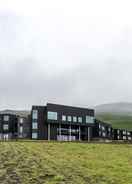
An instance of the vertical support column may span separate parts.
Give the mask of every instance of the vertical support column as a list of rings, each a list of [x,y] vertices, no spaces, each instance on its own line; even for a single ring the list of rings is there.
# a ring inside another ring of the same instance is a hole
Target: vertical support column
[[[81,130],[79,125],[79,142],[81,139]]]
[[[87,130],[88,132],[87,131],[88,136],[88,142],[90,142],[90,128],[89,126]]]
[[[59,124],[59,139],[61,142],[61,124]]]
[[[50,141],[50,123],[48,123],[48,141]]]
[[[71,141],[71,126],[70,124],[69,131],[69,141]]]

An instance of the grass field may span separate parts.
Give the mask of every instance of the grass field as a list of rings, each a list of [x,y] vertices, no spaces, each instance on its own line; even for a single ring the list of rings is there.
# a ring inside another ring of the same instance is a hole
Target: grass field
[[[114,128],[118,128],[130,130],[132,131],[132,116],[121,115],[109,114],[103,113],[105,114],[99,114],[98,113],[97,118],[105,122],[111,123],[113,127]]]
[[[98,144],[76,143],[68,143],[28,142],[2,142],[0,145],[0,183],[3,184],[67,184],[132,184],[132,145],[128,144]]]

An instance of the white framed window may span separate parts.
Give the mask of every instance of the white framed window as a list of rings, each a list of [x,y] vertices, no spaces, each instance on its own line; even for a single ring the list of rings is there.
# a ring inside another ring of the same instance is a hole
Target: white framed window
[[[3,130],[8,130],[9,129],[9,125],[8,124],[4,124],[3,126]]]
[[[77,122],[77,117],[75,116],[73,116],[73,122]]]
[[[86,123],[94,123],[94,117],[92,116],[88,116],[87,114],[86,119]]]
[[[38,110],[33,110],[32,113],[32,119],[38,119]]]
[[[72,117],[70,116],[68,116],[68,121],[71,122],[72,121]]]
[[[38,134],[36,133],[32,133],[32,139],[37,139],[38,138]]]
[[[37,129],[38,127],[38,126],[37,122],[33,122],[32,125],[32,129]]]
[[[131,133],[129,132],[127,132],[127,135],[131,135]]]
[[[78,122],[81,123],[82,123],[82,117],[78,117]]]
[[[66,121],[66,115],[62,115],[62,121]]]
[[[57,120],[57,112],[54,112],[48,111],[48,120]]]
[[[9,116],[8,115],[4,115],[4,121],[9,121]]]

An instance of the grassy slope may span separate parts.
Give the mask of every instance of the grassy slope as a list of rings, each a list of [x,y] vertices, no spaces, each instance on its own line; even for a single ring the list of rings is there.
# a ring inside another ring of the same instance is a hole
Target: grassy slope
[[[118,115],[110,114],[106,113],[108,114],[104,113],[106,114],[99,114],[98,113],[97,118],[104,121],[105,122],[111,123],[114,128],[120,128],[125,129],[132,130],[132,116]]]
[[[132,184],[132,145],[116,145],[108,144],[110,145],[102,144],[96,144],[74,143],[64,143],[32,142],[10,142],[6,143],[0,143],[0,183],[5,184],[31,184],[70,184]]]

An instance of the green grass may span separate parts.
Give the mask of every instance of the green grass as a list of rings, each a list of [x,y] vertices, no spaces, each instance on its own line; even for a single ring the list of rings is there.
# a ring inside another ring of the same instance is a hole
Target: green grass
[[[110,114],[106,113],[108,114],[101,114],[97,115],[97,118],[105,122],[107,122],[113,125],[111,126],[114,128],[119,128],[123,129],[132,130],[132,116],[130,116],[118,115]]]
[[[0,183],[3,184],[132,184],[132,145],[128,144],[97,144],[75,143],[68,143],[28,142],[2,142],[0,145]]]

